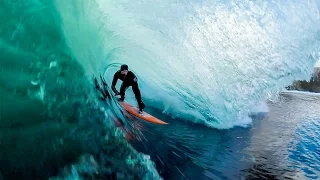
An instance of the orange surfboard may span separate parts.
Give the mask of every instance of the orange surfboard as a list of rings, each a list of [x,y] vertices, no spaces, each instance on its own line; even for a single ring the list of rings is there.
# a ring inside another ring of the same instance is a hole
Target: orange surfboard
[[[125,102],[119,102],[124,108],[124,109],[132,115],[133,115],[146,121],[147,121],[157,124],[169,124],[145,112],[139,113],[139,109],[138,108],[131,105]]]

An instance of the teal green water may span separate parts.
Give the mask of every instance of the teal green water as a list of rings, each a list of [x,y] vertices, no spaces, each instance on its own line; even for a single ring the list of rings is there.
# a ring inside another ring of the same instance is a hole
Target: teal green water
[[[1,122],[0,127],[0,177],[7,179],[19,179],[24,178],[35,179],[47,179],[52,176],[66,176],[75,177],[79,175],[98,173],[96,177],[106,178],[117,175],[121,179],[131,179],[135,177],[140,179],[155,179],[159,177],[149,159],[133,150],[113,124],[98,107],[95,94],[92,94],[91,83],[85,76],[83,68],[74,57],[65,41],[62,31],[60,15],[57,11],[53,1],[25,0],[27,1],[0,1],[0,39],[1,68],[0,91],[1,102],[0,115]],[[68,168],[71,163],[78,163],[78,169]],[[62,167],[66,167],[66,171],[63,171]]]

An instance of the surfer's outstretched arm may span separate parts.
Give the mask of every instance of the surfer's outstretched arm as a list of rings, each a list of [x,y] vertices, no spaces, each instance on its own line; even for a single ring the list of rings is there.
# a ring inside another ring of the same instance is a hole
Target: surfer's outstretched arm
[[[114,75],[111,88],[112,88],[113,92],[117,95],[121,94],[117,91],[117,90],[115,86],[116,86],[117,81],[119,78],[119,72],[116,72]]]

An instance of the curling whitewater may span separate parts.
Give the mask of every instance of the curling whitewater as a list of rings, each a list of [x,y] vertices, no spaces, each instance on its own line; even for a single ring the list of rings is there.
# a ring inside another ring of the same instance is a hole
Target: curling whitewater
[[[161,179],[149,157],[139,153],[130,146],[121,130],[115,127],[112,120],[116,115],[108,110],[105,104],[98,101],[91,82],[86,76],[86,67],[81,65],[71,51],[62,32],[63,28],[60,13],[52,1],[0,1],[1,22],[0,33],[0,67],[1,71],[0,86],[0,179],[50,179],[80,178],[109,179],[113,178],[122,179]],[[87,44],[83,44],[84,50]]]
[[[101,0],[89,1],[80,0],[76,3],[57,1],[56,4],[59,10],[63,24],[63,30],[67,43],[78,61],[85,69],[88,77],[99,72],[104,73],[107,81],[111,82],[113,74],[120,66],[111,64],[126,63],[138,77],[143,97],[149,107],[156,108],[171,116],[217,128],[225,129],[237,126],[246,126],[251,123],[250,111],[256,104],[266,100],[272,100],[277,98],[278,93],[295,79],[309,79],[314,65],[319,56],[320,48],[320,25],[319,8],[316,0],[306,1],[301,0],[285,2],[277,1],[234,1],[230,2],[218,1],[198,1],[194,0],[186,2],[152,1]],[[134,104],[134,97],[129,95],[127,99]]]

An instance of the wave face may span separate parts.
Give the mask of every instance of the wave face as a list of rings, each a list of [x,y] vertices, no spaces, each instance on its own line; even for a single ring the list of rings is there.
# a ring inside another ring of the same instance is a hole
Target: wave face
[[[132,148],[124,137],[122,131],[115,127],[112,120],[116,116],[98,101],[91,82],[86,76],[89,66],[81,64],[83,62],[74,53],[75,48],[66,33],[66,28],[62,21],[64,14],[76,14],[78,1],[74,1],[74,7],[66,12],[62,12],[58,5],[59,1],[44,1],[30,0],[14,1],[0,1],[0,19],[1,23],[0,32],[0,68],[1,72],[0,85],[0,160],[0,179],[57,179],[76,179],[80,178],[105,179],[161,179],[149,157],[139,153]],[[79,11],[78,17],[91,16]],[[89,42],[79,43],[85,50]],[[74,35],[80,37],[80,33],[74,32]]]
[[[152,1],[141,0],[132,2],[124,0],[98,0],[94,2],[79,1],[79,4],[61,2],[60,8],[63,9],[64,30],[70,46],[77,58],[87,70],[88,74],[106,70],[105,74],[110,83],[114,72],[119,66],[110,66],[114,63],[125,63],[138,75],[143,97],[148,106],[152,106],[172,115],[217,128],[230,128],[234,126],[247,126],[251,121],[248,115],[255,104],[267,99],[275,99],[282,89],[296,79],[309,79],[314,65],[319,56],[320,48],[320,28],[319,7],[316,1],[214,1],[199,1],[193,0],[182,2],[172,2],[160,0]],[[128,99],[134,103],[132,93],[128,90]],[[74,9],[72,15],[68,9]]]

